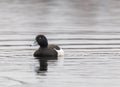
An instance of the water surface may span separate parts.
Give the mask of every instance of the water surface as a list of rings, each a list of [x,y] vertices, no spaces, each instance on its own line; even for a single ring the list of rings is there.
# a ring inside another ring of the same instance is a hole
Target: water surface
[[[120,4],[120,0],[100,0],[102,1],[96,0],[23,0],[1,0],[0,3],[0,86],[3,87],[63,87],[119,87],[120,85],[119,80],[120,82],[120,28],[119,30],[120,24],[120,8],[119,10]],[[62,47],[65,53],[64,58],[60,58],[57,60],[48,60],[47,62],[48,66],[48,70],[44,72],[36,72],[39,68],[39,61],[34,58],[33,55],[34,51],[39,47],[30,47],[29,45],[33,42],[35,37],[38,34],[43,34],[47,36],[50,43],[57,44]]]

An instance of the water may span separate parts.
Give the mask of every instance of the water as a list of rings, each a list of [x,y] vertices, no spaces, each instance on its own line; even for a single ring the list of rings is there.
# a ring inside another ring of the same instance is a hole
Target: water
[[[0,86],[3,87],[63,87],[119,87],[120,85],[119,81],[120,81],[120,38],[120,15],[119,17],[120,11],[120,1],[118,0],[58,0],[1,0],[0,3]],[[64,58],[60,58],[57,60],[47,60],[48,68],[49,69],[45,72],[40,71],[38,74],[39,64],[38,60],[34,59],[33,54],[38,47],[30,47],[29,45],[33,42],[35,37],[38,34],[43,34],[47,36],[50,43],[57,44],[62,47],[65,53]]]

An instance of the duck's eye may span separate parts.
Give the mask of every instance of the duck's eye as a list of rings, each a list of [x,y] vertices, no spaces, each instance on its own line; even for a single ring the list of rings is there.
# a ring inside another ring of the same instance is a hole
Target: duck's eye
[[[40,40],[41,40],[41,37],[37,38]]]

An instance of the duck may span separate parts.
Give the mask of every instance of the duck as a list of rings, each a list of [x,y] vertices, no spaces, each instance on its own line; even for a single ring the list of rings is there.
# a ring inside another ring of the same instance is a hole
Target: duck
[[[33,56],[38,58],[43,57],[52,57],[56,58],[60,56],[64,56],[64,51],[61,49],[63,48],[61,48],[57,45],[52,44],[48,44],[48,40],[45,35],[39,34],[41,35],[37,35],[36,37],[33,45],[36,46],[34,45],[39,45],[39,48],[34,52]]]

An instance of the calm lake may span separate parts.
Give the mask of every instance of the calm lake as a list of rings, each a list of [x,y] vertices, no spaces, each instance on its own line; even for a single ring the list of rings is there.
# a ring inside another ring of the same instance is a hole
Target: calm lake
[[[0,0],[0,87],[120,87],[120,28],[120,0]],[[46,61],[47,65],[47,71],[39,71],[40,66],[39,65],[40,61],[39,61],[33,57],[33,53],[39,46],[30,46],[34,41],[35,37],[39,34],[44,34],[48,39],[50,44],[55,44],[59,45],[63,49],[65,53],[63,57],[58,58],[58,60],[50,60]]]

